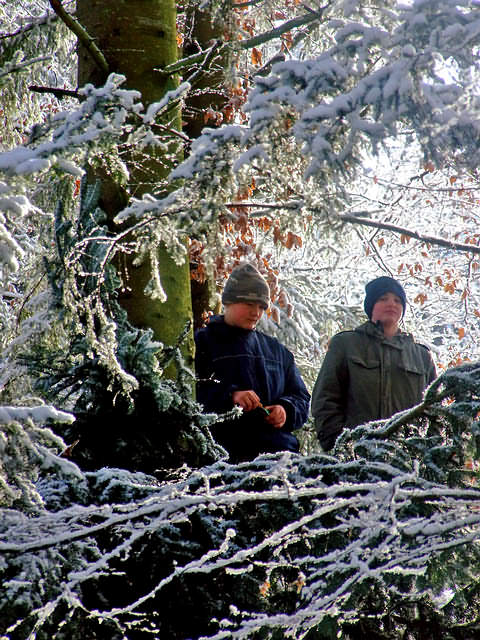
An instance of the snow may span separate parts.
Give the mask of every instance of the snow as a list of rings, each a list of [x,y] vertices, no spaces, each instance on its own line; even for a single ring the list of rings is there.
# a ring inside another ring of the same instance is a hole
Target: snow
[[[173,180],[181,178],[186,179],[192,179],[206,167],[211,160],[215,159],[219,150],[230,144],[237,144],[244,139],[245,131],[245,127],[238,125],[228,125],[219,129],[205,128],[200,136],[193,141],[192,146],[192,154],[176,168],[171,172],[170,177]]]
[[[48,169],[50,165],[49,159],[37,158],[31,158],[20,163],[15,166],[15,172],[20,175],[23,174],[29,174],[42,171]]]
[[[251,164],[254,159],[263,160],[267,160],[268,158],[266,151],[263,146],[259,144],[252,147],[247,151],[240,155],[233,167],[235,171],[239,171],[243,165]]]
[[[148,539],[151,531],[173,531],[194,516],[197,522],[210,522],[217,534],[215,546],[203,551],[199,548],[190,561],[178,561],[152,588],[130,602],[100,613],[109,617],[123,616],[162,594],[166,586],[191,575],[204,576],[207,582],[224,571],[234,579],[262,568],[265,575],[286,563],[297,570],[299,583],[292,586],[300,596],[296,609],[290,613],[281,612],[247,615],[233,602],[228,603],[230,614],[221,625],[239,638],[250,638],[253,629],[295,629],[306,632],[335,611],[347,619],[352,613],[346,601],[358,586],[376,580],[388,584],[390,577],[400,573],[411,578],[424,575],[432,554],[470,544],[480,538],[480,514],[470,509],[479,499],[479,489],[451,489],[421,479],[416,468],[404,474],[390,465],[357,460],[343,461],[331,456],[301,457],[289,453],[259,457],[256,461],[235,466],[220,462],[192,473],[186,480],[165,485],[156,484],[151,477],[108,468],[87,475],[79,486],[84,506],[78,504],[54,513],[40,514],[34,518],[21,518],[5,513],[10,531],[9,541],[0,541],[1,555],[15,553],[27,563],[30,556],[58,548],[51,561],[57,562],[76,541],[90,554],[94,535],[116,530],[116,546],[73,569],[56,585],[57,593],[74,593],[88,580],[109,571],[109,566],[135,546]],[[235,521],[236,508],[250,509],[249,505],[282,505],[286,499],[291,506],[303,504],[307,509],[279,527],[255,532],[258,539],[243,547],[241,525]],[[37,576],[50,569],[46,561],[43,567],[37,566],[29,581],[13,574],[8,583],[7,593],[14,598],[19,590],[28,598],[37,592]],[[331,535],[344,542],[323,554],[309,553],[308,548],[327,545]],[[130,502],[112,504],[108,498],[123,491]],[[431,510],[436,502],[435,516],[426,519],[418,508],[423,503]],[[325,484],[321,478],[334,472],[341,478],[338,482]],[[363,467],[370,478],[360,483],[355,471]],[[437,598],[442,602],[449,598],[447,590],[440,585]],[[333,575],[339,577],[338,586],[331,591],[328,586]],[[322,524],[327,516],[334,521],[328,528]],[[92,492],[96,504],[89,503],[87,492]],[[361,535],[343,536],[351,531],[361,531]],[[222,638],[220,632],[204,638]],[[299,553],[307,539],[310,545]]]
[[[11,168],[19,165],[29,160],[34,159],[36,154],[33,150],[28,149],[24,147],[16,147],[18,148],[9,151],[5,151],[0,154],[0,170],[7,171],[11,170]]]
[[[9,423],[13,421],[17,421],[21,422],[29,419],[37,423],[44,423],[49,420],[53,420],[59,422],[71,423],[76,419],[73,415],[59,410],[52,406],[46,405],[37,405],[39,406],[29,407],[0,406],[0,423]]]
[[[76,177],[81,177],[85,174],[85,170],[80,167],[74,163],[65,159],[59,158],[57,162],[59,169]]]
[[[148,125],[152,124],[157,116],[167,107],[173,102],[179,100],[189,92],[191,85],[187,82],[183,82],[177,89],[166,92],[165,96],[163,97],[161,101],[150,104],[143,117],[143,122]]]

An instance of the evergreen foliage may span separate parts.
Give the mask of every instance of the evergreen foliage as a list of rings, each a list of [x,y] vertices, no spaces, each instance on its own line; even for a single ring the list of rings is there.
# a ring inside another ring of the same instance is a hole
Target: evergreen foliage
[[[116,247],[116,237],[107,229],[105,215],[98,206],[99,184],[92,186],[84,179],[82,183],[79,212],[75,217],[67,216],[62,202],[57,207],[54,236],[56,249],[55,258],[45,259],[45,270],[51,290],[51,312],[58,316],[57,327],[65,337],[62,351],[54,344],[38,341],[17,357],[35,381],[35,389],[48,401],[72,411],[76,418],[75,424],[61,428],[61,434],[69,445],[78,441],[70,454],[82,467],[94,469],[104,466],[116,466],[127,469],[148,471],[179,466],[184,462],[194,466],[200,466],[216,459],[221,451],[213,442],[206,426],[210,420],[200,414],[198,405],[191,400],[195,374],[184,366],[178,345],[169,348],[153,341],[151,331],[132,327],[117,300],[117,293],[121,283],[114,265],[115,252],[121,255],[121,247]],[[162,372],[173,360],[179,373],[175,382],[162,377]]]
[[[39,468],[36,489],[43,502],[29,518],[17,510],[3,510],[2,528],[10,534],[0,545],[5,592],[0,602],[3,632],[8,639],[25,638],[34,628],[37,638],[76,638],[81,633],[100,638],[284,638],[366,637],[427,639],[432,628],[442,637],[466,640],[474,636],[480,620],[469,598],[478,598],[480,511],[474,472],[461,462],[477,450],[470,433],[477,434],[478,366],[471,366],[441,377],[430,389],[422,406],[380,424],[361,427],[349,433],[331,455],[274,454],[238,465],[221,462],[194,471],[186,467],[159,481],[151,476],[112,468],[81,474],[66,460],[61,480],[57,471]],[[433,415],[442,423],[433,436],[436,454],[432,456],[426,419]],[[418,444],[424,438],[427,446],[420,452]]]

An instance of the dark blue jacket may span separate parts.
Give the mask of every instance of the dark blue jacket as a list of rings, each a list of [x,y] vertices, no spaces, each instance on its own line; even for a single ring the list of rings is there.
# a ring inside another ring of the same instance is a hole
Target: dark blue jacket
[[[249,459],[260,453],[287,450],[298,451],[298,441],[290,432],[301,427],[308,417],[309,403],[309,394],[295,364],[293,356],[279,341],[256,330],[249,330],[227,325],[222,316],[214,316],[207,326],[195,332],[196,352],[197,398],[207,412],[222,413],[233,408],[232,393],[237,390],[254,390],[264,406],[278,404],[284,407],[287,417],[285,425],[280,429],[275,428],[264,421],[265,414],[260,410],[244,413],[240,419],[235,419],[214,425],[212,429],[213,435],[229,452],[232,458]]]

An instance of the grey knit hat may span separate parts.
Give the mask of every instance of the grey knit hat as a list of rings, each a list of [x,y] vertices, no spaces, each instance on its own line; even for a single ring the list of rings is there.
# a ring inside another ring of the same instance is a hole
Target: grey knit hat
[[[364,302],[364,308],[367,315],[371,320],[373,308],[377,300],[386,293],[390,292],[398,296],[402,303],[403,311],[402,318],[404,314],[406,306],[406,294],[401,284],[396,280],[390,277],[385,276],[381,276],[367,283],[365,287],[366,294]]]
[[[270,294],[269,287],[266,281],[256,268],[252,265],[248,263],[243,263],[234,268],[223,290],[222,299],[223,304],[230,304],[240,302],[256,302],[262,305],[265,309],[269,307]]]

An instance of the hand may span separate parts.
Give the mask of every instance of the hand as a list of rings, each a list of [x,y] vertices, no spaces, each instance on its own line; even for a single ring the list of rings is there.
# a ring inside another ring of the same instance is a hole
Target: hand
[[[239,405],[246,412],[250,411],[256,408],[261,405],[260,399],[256,393],[252,390],[248,390],[244,391],[235,391],[232,395],[233,403]]]
[[[287,418],[286,412],[283,406],[279,405],[272,405],[264,407],[269,411],[269,415],[265,417],[266,422],[276,428],[280,428],[284,426]]]

